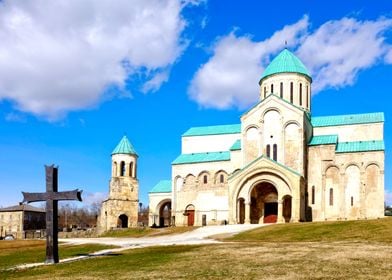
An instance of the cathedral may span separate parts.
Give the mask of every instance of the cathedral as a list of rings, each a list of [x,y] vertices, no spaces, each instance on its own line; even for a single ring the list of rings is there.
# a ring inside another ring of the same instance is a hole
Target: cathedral
[[[311,92],[312,78],[305,66],[295,55],[285,48],[266,68],[259,81],[259,102],[240,116],[240,120],[238,124],[191,127],[181,137],[181,153],[172,163],[172,179],[160,181],[149,193],[149,224],[159,226],[192,226],[234,224],[288,223],[292,222],[367,219],[384,217],[384,148],[383,135],[384,113],[374,113],[326,116],[312,116],[311,111]]]

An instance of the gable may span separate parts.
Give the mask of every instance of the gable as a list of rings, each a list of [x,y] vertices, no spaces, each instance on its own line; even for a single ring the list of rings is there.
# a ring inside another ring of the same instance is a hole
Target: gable
[[[285,113],[290,112],[301,116],[304,114],[309,118],[308,114],[306,111],[299,107],[285,100],[274,94],[270,94],[264,99],[256,104],[247,111],[241,116],[241,121],[245,120],[253,115],[253,114],[267,111],[269,109],[274,110],[272,109],[277,109],[277,110]]]

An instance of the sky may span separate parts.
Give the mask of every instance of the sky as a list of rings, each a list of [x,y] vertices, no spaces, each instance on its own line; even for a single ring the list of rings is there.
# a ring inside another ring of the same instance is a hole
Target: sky
[[[312,116],[318,116],[376,112],[385,112],[385,190],[387,204],[392,205],[392,129],[391,83],[392,71],[392,7],[389,0],[364,1],[360,0],[332,1],[286,1],[152,0],[87,0],[83,1],[73,0],[0,0],[0,206],[10,206],[22,201],[21,191],[40,192],[45,190],[44,164],[59,165],[59,190],[83,189],[83,206],[102,200],[107,196],[111,171],[111,153],[124,134],[128,136],[138,154],[139,199],[144,205],[148,205],[148,192],[159,180],[171,178],[171,163],[180,153],[181,136],[189,127],[196,126],[240,123],[239,116],[258,101],[258,81],[266,66],[285,46],[299,57],[307,67],[313,77]]]

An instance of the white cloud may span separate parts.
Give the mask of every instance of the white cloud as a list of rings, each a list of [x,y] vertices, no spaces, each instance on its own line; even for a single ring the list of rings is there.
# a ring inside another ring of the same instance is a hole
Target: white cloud
[[[252,41],[252,38],[248,36],[237,37],[234,32],[218,40],[214,47],[213,55],[208,62],[199,68],[192,81],[189,90],[190,97],[199,103],[202,107],[213,107],[222,109],[234,106],[241,108],[248,106],[257,100],[258,96],[258,87],[257,83],[263,70],[263,66],[262,62],[268,60],[271,54],[275,54],[283,48],[286,39],[290,45],[295,45],[301,40],[308,25],[308,17],[304,16],[301,20],[292,25],[286,26],[281,30],[277,32],[270,38],[261,42]]]
[[[115,2],[108,0],[95,1],[61,0],[56,1],[44,0],[31,1],[17,0],[4,0],[0,5],[0,99],[10,100],[19,110],[54,119],[69,111],[96,105],[102,98],[105,89],[114,87],[124,90],[126,78],[130,75],[143,73],[143,77],[151,82],[147,89],[156,90],[165,79],[159,77],[168,76],[167,70],[181,54],[185,46],[181,36],[187,22],[181,17],[181,10],[187,5],[196,5],[201,1],[160,0],[138,1],[119,0]]]
[[[163,83],[168,81],[169,77],[169,71],[161,71],[155,75],[143,85],[142,90],[144,92],[154,92],[158,90]]]
[[[359,71],[371,67],[379,61],[383,59],[386,54],[388,47],[385,43],[384,32],[392,28],[392,20],[388,19],[380,19],[376,21],[361,21],[351,18],[344,18],[339,20],[327,22],[321,26],[312,34],[308,36],[298,50],[298,55],[311,72],[313,76],[313,92],[318,92],[326,88],[340,88],[354,83]]]
[[[189,96],[203,107],[211,107],[221,109],[233,107],[243,108],[250,105],[258,100],[258,81],[265,67],[270,62],[271,56],[282,50],[286,40],[291,51],[297,49],[296,53],[312,73],[313,79],[313,92],[317,92],[330,87],[338,88],[353,84],[359,71],[370,67],[383,59],[387,63],[392,63],[392,54],[391,47],[385,43],[384,33],[391,30],[392,20],[384,18],[374,21],[360,21],[350,18],[327,22],[315,30],[311,32],[308,17],[304,16],[301,20],[276,32],[269,38],[263,41],[254,41],[248,36],[239,37],[232,33],[219,39],[213,48],[213,54],[207,62],[198,69],[189,87]]]
[[[103,200],[107,199],[107,193],[97,192],[87,192],[82,194],[83,204],[89,206],[95,204],[101,204]]]

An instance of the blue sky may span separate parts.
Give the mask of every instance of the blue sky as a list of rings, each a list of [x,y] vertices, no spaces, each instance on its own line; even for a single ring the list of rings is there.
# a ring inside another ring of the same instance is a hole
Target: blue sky
[[[59,176],[60,190],[79,188],[84,190],[85,204],[106,197],[111,168],[110,154],[125,133],[139,154],[138,169],[140,188],[140,199],[144,204],[148,203],[148,192],[159,180],[171,178],[171,163],[180,152],[180,135],[192,126],[239,123],[239,115],[258,100],[258,79],[268,62],[286,46],[297,54],[313,74],[312,116],[375,112],[385,112],[385,132],[386,153],[385,182],[387,203],[392,205],[392,160],[389,155],[392,146],[392,111],[390,103],[392,68],[392,8],[388,0],[370,2],[357,0],[339,1],[282,1],[278,2],[252,1],[189,1],[166,0],[136,1],[52,1],[46,0],[30,1],[14,0],[0,3],[0,206],[13,205],[22,200],[21,191],[44,191],[44,165],[53,163],[60,166]]]

